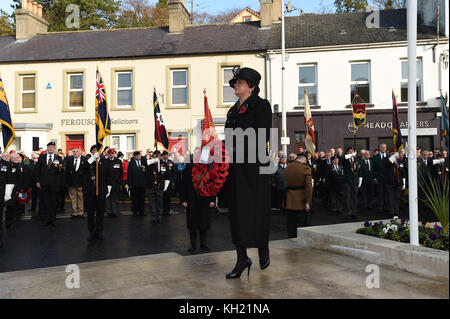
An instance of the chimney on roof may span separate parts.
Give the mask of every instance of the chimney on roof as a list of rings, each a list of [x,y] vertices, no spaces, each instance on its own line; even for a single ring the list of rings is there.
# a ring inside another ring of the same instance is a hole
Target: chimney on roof
[[[261,23],[261,27],[271,27],[272,23],[281,21],[280,20],[282,11],[282,0],[260,0],[260,9]]]
[[[16,23],[16,40],[23,40],[28,39],[36,34],[41,33],[47,33],[48,23],[42,16],[42,5],[39,4],[30,0],[22,0],[21,7],[15,11]]]
[[[185,0],[168,0],[169,12],[169,33],[179,33],[183,31],[186,25],[188,25],[190,20],[190,14],[185,6]]]

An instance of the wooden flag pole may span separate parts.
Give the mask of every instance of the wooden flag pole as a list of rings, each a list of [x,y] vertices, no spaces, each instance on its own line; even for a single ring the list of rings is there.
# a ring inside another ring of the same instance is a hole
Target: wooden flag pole
[[[96,193],[97,197],[99,195],[98,184],[98,169],[99,167],[98,162],[99,162],[97,157],[96,162]]]

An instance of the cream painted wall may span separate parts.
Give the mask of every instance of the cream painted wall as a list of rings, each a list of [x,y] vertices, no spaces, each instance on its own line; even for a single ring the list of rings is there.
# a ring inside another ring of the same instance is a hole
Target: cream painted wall
[[[400,59],[407,58],[407,45],[399,47],[391,47],[344,50],[338,48],[328,51],[290,53],[286,66],[287,97],[286,106],[288,111],[293,111],[294,107],[298,105],[298,64],[317,63],[318,103],[321,107],[320,111],[347,110],[346,105],[350,104],[350,75],[351,70],[349,61],[356,61],[371,60],[371,99],[375,109],[385,109],[392,108],[392,102],[391,93],[393,88],[398,98],[400,94],[401,64]],[[417,50],[417,56],[422,57],[423,81],[423,100],[429,104],[425,107],[438,107],[441,103],[436,99],[439,95],[439,79],[441,75],[443,95],[449,90],[449,69],[442,69],[439,62],[440,53],[448,49],[448,38],[446,43],[440,44],[436,51],[436,60],[434,64],[432,45],[418,45]],[[268,95],[272,105],[279,104],[281,109],[281,54],[270,54],[271,60],[268,64],[270,75]],[[443,71],[440,76],[439,68]]]
[[[230,55],[194,56],[112,60],[10,64],[0,64],[0,71],[2,75],[12,114],[13,122],[18,123],[53,123],[53,128],[47,135],[47,140],[57,139],[57,147],[65,148],[65,134],[85,134],[85,147],[88,148],[95,143],[95,126],[67,125],[62,124],[62,120],[95,119],[95,74],[97,66],[102,74],[105,83],[109,107],[111,106],[111,73],[113,68],[134,68],[135,92],[135,99],[136,111],[110,111],[111,119],[138,120],[138,125],[112,125],[112,132],[129,133],[137,132],[136,148],[142,150],[153,147],[154,140],[153,85],[155,85],[158,93],[161,110],[166,127],[170,131],[189,131],[189,147],[192,151],[202,138],[194,138],[195,124],[203,118],[203,89],[206,88],[209,104],[213,118],[225,118],[229,107],[217,107],[218,101],[218,70],[220,63],[234,63],[253,68],[259,71],[263,78],[260,85],[262,97],[265,97],[264,66],[265,60],[253,54],[234,54]],[[190,65],[191,79],[190,87],[191,109],[166,109],[166,66],[175,66],[178,65]],[[85,112],[63,112],[63,70],[85,69],[86,83],[85,91],[87,104]],[[26,72],[35,70],[38,76],[37,87],[38,112],[25,114],[15,112],[16,107],[15,93],[19,88],[15,87],[16,72]],[[52,89],[46,89],[47,83],[51,83]],[[105,145],[109,145],[110,141],[108,136]]]

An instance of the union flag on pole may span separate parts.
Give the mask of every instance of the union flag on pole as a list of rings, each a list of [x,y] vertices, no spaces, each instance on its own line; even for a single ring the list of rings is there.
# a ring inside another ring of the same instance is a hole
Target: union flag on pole
[[[108,110],[107,103],[106,92],[103,80],[100,72],[97,67],[96,76],[96,93],[95,108],[96,136],[96,141],[97,151],[100,153],[103,147],[103,141],[105,137],[111,134],[111,123]]]
[[[305,111],[304,115],[306,136],[305,137],[305,142],[307,151],[312,155],[314,155],[316,148],[315,144],[314,125],[311,115],[311,114],[309,102],[306,87],[304,91],[305,99]]]
[[[158,144],[163,147],[163,149],[169,152],[169,140],[168,136],[162,116],[160,108],[156,91],[156,88],[154,88],[154,92],[153,101],[154,108],[155,130],[154,136],[155,140],[154,145],[158,150]]]

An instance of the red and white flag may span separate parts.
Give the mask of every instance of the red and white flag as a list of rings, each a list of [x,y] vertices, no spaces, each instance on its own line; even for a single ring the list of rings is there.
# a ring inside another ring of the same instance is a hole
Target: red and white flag
[[[309,102],[306,87],[304,91],[305,99],[305,112],[304,116],[305,124],[305,142],[307,151],[313,155],[314,155],[316,148],[315,144],[314,125],[311,115],[311,114]]]

